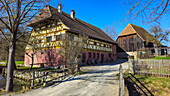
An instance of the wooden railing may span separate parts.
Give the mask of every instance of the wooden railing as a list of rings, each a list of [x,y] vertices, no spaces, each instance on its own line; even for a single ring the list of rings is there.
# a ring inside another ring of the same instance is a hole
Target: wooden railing
[[[170,60],[155,60],[137,59],[139,60],[134,60],[133,65],[135,73],[142,74],[156,75],[159,76],[166,76],[170,77]]]
[[[42,63],[30,64],[31,66],[30,72],[31,74],[31,79],[29,79],[31,82],[31,88],[32,88],[42,85],[46,86],[47,84],[47,83],[51,82],[55,80],[64,79],[65,77],[66,76],[70,74],[66,71],[70,70],[67,68],[67,65],[73,65],[73,64],[78,66],[78,63],[63,64],[66,62],[60,62],[60,64],[54,65],[59,62],[50,62],[48,63]],[[33,69],[32,71],[32,67],[35,65],[41,65],[39,69]],[[56,69],[57,67],[57,70],[41,71],[44,70],[48,70],[49,68]]]
[[[129,76],[125,79],[128,79],[129,78],[133,83],[134,84],[140,89],[145,96],[154,96],[150,90],[146,87],[145,88],[144,84],[141,83],[133,74],[129,73],[131,76]],[[134,77],[135,80],[133,80]],[[136,83],[137,81],[138,83],[139,84]],[[136,82],[135,83],[135,81],[136,81]]]

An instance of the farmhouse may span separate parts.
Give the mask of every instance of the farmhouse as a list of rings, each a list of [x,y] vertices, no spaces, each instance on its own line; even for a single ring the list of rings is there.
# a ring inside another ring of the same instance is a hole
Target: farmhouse
[[[147,54],[145,53],[149,54],[153,54],[164,55],[166,50],[166,46],[161,45],[157,44],[160,43],[154,36],[149,33],[143,28],[129,23],[125,28],[118,36],[117,40],[115,41],[117,42],[119,47],[121,47],[117,50],[121,53],[121,49],[123,49],[128,55],[133,56],[136,58],[137,56],[137,54],[144,54],[142,53]],[[162,48],[164,47],[164,49],[160,49]],[[149,50],[146,50],[147,49]]]
[[[88,37],[87,43],[85,45],[82,53],[81,54],[81,58],[82,64],[89,64],[103,62],[116,60],[116,43],[104,32],[100,29],[75,17],[75,11],[71,9],[71,13],[70,15],[62,11],[62,7],[60,3],[57,9],[48,5],[46,6],[44,10],[37,15],[33,20],[29,22],[28,26],[33,28],[29,41],[29,42],[34,41],[32,40],[37,41],[35,48],[39,51],[33,55],[34,57],[34,63],[43,63],[52,62],[65,61],[64,57],[57,55],[52,52],[53,51],[57,52],[61,47],[60,48],[60,43],[62,43],[61,38],[66,35],[73,40],[80,40],[79,34],[86,34]],[[32,60],[28,55],[34,54],[33,53],[33,49],[34,47],[28,44],[25,49],[27,54],[25,54],[25,65],[28,66],[31,64]],[[42,52],[44,50],[48,51],[47,54]],[[92,61],[96,61],[97,62],[92,62]],[[49,55],[51,56],[49,59]]]

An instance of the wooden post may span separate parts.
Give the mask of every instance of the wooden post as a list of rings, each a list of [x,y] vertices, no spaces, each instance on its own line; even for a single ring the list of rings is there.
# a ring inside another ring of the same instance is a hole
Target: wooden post
[[[161,75],[162,71],[160,67],[162,65],[160,64],[161,62],[159,59],[159,77]]]
[[[165,70],[163,62],[163,58],[161,61],[162,62],[161,67],[163,68],[163,72]],[[163,77],[162,73],[161,71],[161,74]]]
[[[124,96],[124,83],[123,74],[122,65],[120,65],[119,74],[120,74],[119,81],[119,94],[120,96]]]
[[[34,87],[34,82],[35,76],[35,72],[33,70],[32,74],[32,78],[31,85],[31,89],[35,88]]]

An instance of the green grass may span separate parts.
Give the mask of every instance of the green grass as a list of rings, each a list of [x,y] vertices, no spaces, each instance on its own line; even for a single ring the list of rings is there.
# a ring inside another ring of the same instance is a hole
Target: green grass
[[[17,67],[18,70],[30,70],[31,67]],[[32,69],[38,69],[40,67],[32,67]]]
[[[16,64],[20,64],[24,65],[24,61],[15,61]],[[7,63],[7,61],[0,61],[1,62],[3,62]]]
[[[166,57],[155,57],[150,59],[161,59],[170,60],[170,56]]]
[[[24,65],[24,61],[15,61],[16,64],[20,64]]]
[[[170,79],[167,77],[161,77],[142,75],[135,75],[136,78],[140,80],[139,81],[143,83],[154,95],[159,96],[157,95],[162,96],[169,96],[170,90]],[[140,85],[139,83],[138,85]]]

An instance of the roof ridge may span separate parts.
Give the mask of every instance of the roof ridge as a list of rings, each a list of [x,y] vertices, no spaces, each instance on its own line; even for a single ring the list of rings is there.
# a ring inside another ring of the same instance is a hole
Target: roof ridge
[[[141,37],[139,33],[135,30],[134,25],[129,23],[133,29],[142,40],[145,41],[144,38]],[[135,26],[137,27],[136,24]],[[139,27],[139,26],[138,25],[138,27]]]
[[[104,31],[99,28],[88,23],[77,18],[74,19],[70,17],[70,15],[62,11],[62,13],[60,13],[56,10],[59,10],[49,5],[47,5],[46,8],[43,9],[41,13],[44,15],[41,16],[37,15],[31,22],[30,20],[30,24],[33,24],[29,26],[31,26],[35,24],[36,23],[38,24],[39,21],[45,19],[52,18],[56,19],[55,18],[59,19],[62,23],[63,21],[63,24],[69,28],[70,30],[75,31],[82,33],[84,33],[90,36],[91,37],[95,38],[109,42],[115,43],[113,39],[108,36]]]
[[[90,24],[86,22],[75,17],[75,19],[72,19],[73,21],[81,23],[82,25],[84,25],[94,31],[94,29],[93,29],[86,25],[86,24],[93,26],[93,25]],[[63,13],[69,16],[70,15],[64,12],[61,13]],[[85,24],[82,23],[82,22],[87,23]],[[76,19],[77,19],[77,20],[76,21]],[[97,28],[97,27],[96,26],[96,28]]]
[[[87,27],[91,29],[89,30],[95,31],[95,30],[89,27],[90,26],[95,28],[98,30],[100,30],[103,34],[104,32],[105,36],[109,37],[110,39],[114,41],[111,37],[107,35],[104,31],[97,27],[91,24],[77,18],[74,19],[76,20],[72,19],[72,20],[76,22],[78,22]],[[68,16],[70,15],[64,12],[62,13],[66,14]],[[86,24],[90,25],[88,26]],[[82,22],[83,22],[83,23],[82,24]],[[84,23],[85,23],[85,24],[84,25]]]

